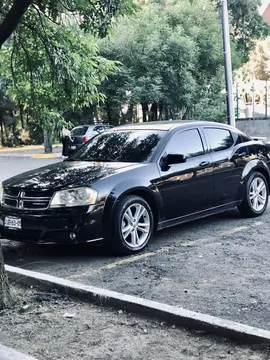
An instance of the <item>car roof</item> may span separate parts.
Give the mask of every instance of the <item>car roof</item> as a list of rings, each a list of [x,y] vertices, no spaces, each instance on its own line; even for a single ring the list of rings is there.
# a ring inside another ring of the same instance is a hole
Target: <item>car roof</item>
[[[183,120],[170,120],[172,121],[166,120],[168,121],[156,121],[140,123],[136,123],[128,124],[116,127],[114,130],[135,129],[157,130],[164,130],[166,131],[171,130],[178,127],[185,126],[205,126],[205,125],[209,126],[221,127],[231,129],[233,128],[227,124],[207,121]]]
[[[96,124],[84,124],[78,125],[71,130],[78,128],[83,127],[89,127],[104,126],[112,126],[112,125],[105,123],[100,123]]]

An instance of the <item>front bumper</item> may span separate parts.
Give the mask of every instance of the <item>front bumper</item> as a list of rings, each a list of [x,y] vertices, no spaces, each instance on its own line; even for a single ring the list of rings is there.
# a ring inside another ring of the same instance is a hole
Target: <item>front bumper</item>
[[[68,244],[82,243],[103,240],[104,236],[103,232],[102,219],[104,204],[94,205],[95,206],[73,208],[44,210],[45,211],[29,211],[0,207],[0,233],[1,237],[6,239],[23,242],[31,242],[43,244],[70,243]],[[16,230],[4,227],[4,221],[6,216],[21,218],[22,230]]]

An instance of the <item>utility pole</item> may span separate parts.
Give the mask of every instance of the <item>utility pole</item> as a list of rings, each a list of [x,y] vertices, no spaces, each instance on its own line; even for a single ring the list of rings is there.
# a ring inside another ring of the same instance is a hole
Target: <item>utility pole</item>
[[[267,120],[268,116],[268,80],[266,79],[265,94],[265,117]]]
[[[237,108],[236,117],[238,121],[239,118],[239,93],[238,89],[239,85],[240,84],[236,83],[236,94]]]
[[[223,41],[224,59],[225,77],[226,87],[227,109],[227,121],[229,125],[235,127],[234,103],[233,99],[232,76],[231,54],[230,41],[230,33],[229,26],[228,9],[227,0],[221,0],[221,6],[222,28]]]

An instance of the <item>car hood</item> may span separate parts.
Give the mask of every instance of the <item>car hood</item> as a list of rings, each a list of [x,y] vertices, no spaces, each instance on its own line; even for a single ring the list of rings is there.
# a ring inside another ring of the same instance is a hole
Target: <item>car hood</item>
[[[121,172],[129,170],[132,168],[143,166],[143,164],[131,163],[109,162],[94,162],[72,161],[64,161],[33,170],[13,177],[3,182],[4,188],[11,188],[30,189],[42,191],[82,186],[91,186],[95,181],[115,174]]]

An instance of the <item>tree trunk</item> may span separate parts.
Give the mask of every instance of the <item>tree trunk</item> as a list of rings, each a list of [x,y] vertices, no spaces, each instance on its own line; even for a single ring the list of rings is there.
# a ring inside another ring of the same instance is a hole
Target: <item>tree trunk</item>
[[[158,109],[157,104],[155,101],[153,104],[152,102],[151,109],[151,121],[157,121],[158,118],[157,113]]]
[[[30,5],[32,4],[33,0],[14,0],[12,6],[9,11],[0,25],[0,48],[1,48],[4,42],[9,38],[16,28],[24,14]]]
[[[45,153],[52,153],[52,134],[49,132],[45,130],[44,131],[44,149]]]
[[[169,110],[170,115],[170,119],[173,120],[174,118],[174,117],[171,107]]]
[[[12,130],[12,134],[15,139],[15,137],[16,133],[15,135],[16,131],[16,124],[17,126],[16,121],[13,117]]]
[[[133,104],[130,104],[129,108],[126,115],[128,122],[131,123],[133,122],[133,118],[134,106]]]
[[[4,262],[1,244],[0,242],[0,311],[4,309],[8,308],[12,306],[13,302],[11,294],[7,276],[4,266]]]
[[[24,129],[24,124],[23,111],[23,107],[20,103],[19,107],[20,117],[22,129]]]
[[[146,122],[147,120],[148,104],[146,103],[141,103],[143,115],[143,122]]]
[[[106,104],[106,109],[108,121],[108,123],[112,124],[110,123],[112,123],[112,119],[111,108],[110,103],[107,97]]]
[[[0,120],[0,129],[1,135],[0,133],[1,139],[1,145],[4,146],[5,144],[4,133],[3,120]]]
[[[167,106],[164,106],[165,118],[165,120],[169,120],[169,111]]]
[[[159,113],[158,120],[161,121],[162,119],[163,108],[163,104],[159,104]]]

